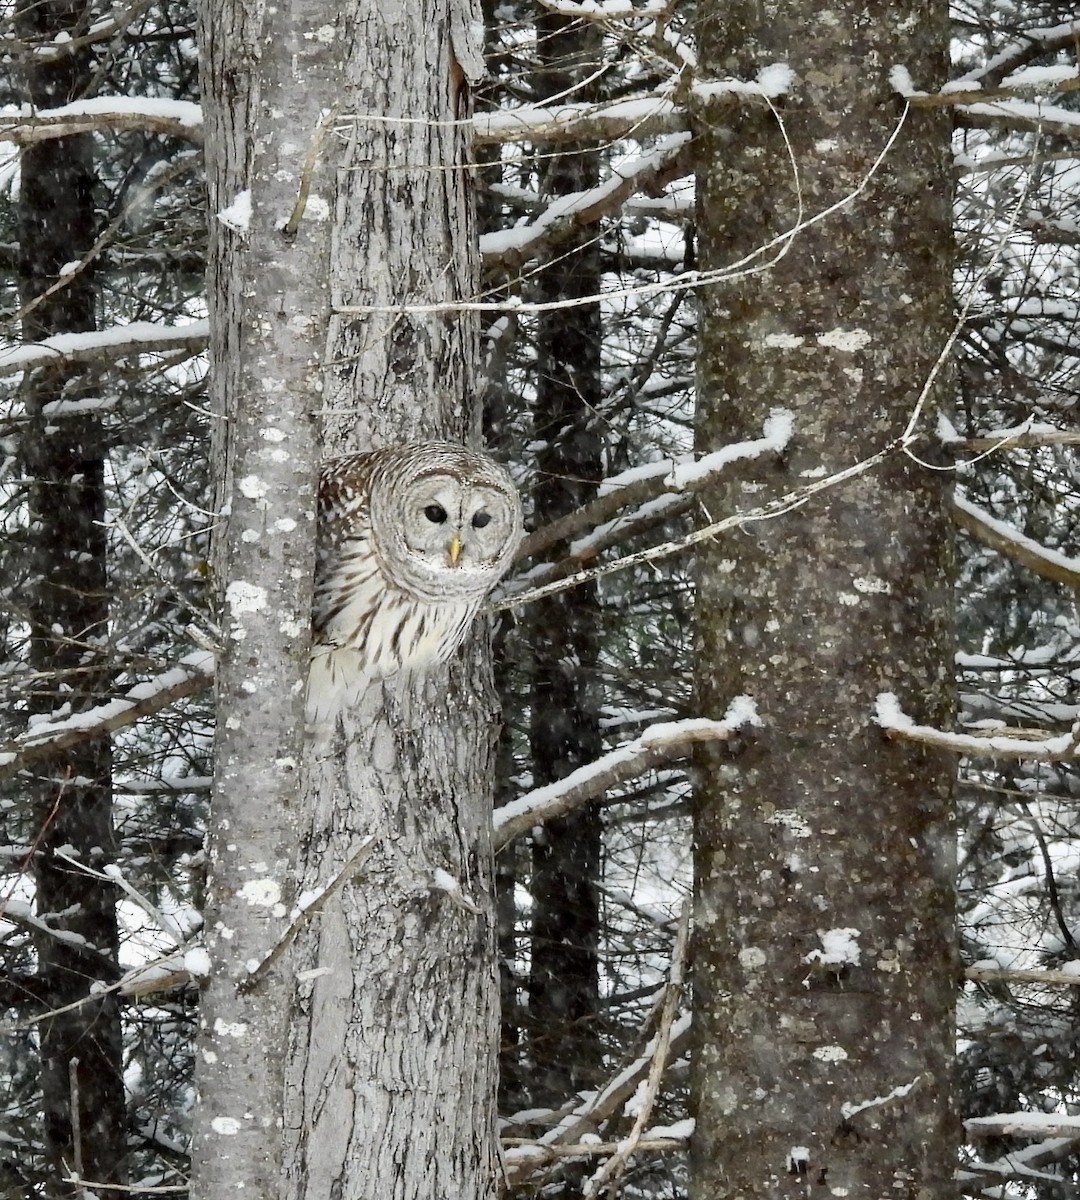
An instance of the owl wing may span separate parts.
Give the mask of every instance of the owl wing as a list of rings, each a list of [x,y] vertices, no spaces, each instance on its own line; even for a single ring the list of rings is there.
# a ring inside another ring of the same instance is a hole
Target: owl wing
[[[342,595],[344,559],[358,565],[371,551],[367,536],[370,526],[370,482],[377,455],[369,451],[328,460],[321,471],[318,499],[316,570],[313,615],[313,627],[317,641],[321,641],[329,622],[340,612],[344,602]]]

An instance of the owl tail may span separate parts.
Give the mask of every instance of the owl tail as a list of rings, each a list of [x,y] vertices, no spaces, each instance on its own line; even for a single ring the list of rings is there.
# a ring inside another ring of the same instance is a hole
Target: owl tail
[[[309,733],[326,733],[331,732],[341,709],[356,703],[366,686],[366,677],[362,665],[362,655],[354,650],[338,646],[318,645],[313,649],[308,681],[306,704],[306,726]]]

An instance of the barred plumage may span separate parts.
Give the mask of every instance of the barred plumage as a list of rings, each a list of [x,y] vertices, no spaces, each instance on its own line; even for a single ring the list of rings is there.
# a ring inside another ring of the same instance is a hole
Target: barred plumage
[[[509,566],[522,535],[521,503],[507,471],[486,455],[447,442],[406,443],[328,461],[320,479],[317,560],[314,605],[314,642],[307,706],[308,725],[319,726],[333,721],[340,708],[355,701],[370,679],[419,670],[448,658],[460,643],[480,606]]]

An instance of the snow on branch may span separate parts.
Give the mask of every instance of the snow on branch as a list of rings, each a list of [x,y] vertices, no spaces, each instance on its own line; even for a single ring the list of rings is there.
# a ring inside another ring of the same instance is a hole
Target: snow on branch
[[[642,97],[603,104],[575,103],[555,106],[525,105],[478,114],[473,118],[474,144],[480,145],[516,142],[616,140],[630,136],[640,139],[686,131],[689,123],[685,110],[667,95],[653,93]]]
[[[515,1182],[534,1173],[537,1167],[545,1165],[566,1153],[563,1148],[577,1144],[596,1144],[600,1153],[600,1143],[593,1143],[598,1128],[632,1100],[641,1085],[647,1081],[659,1048],[661,1035],[656,1033],[637,1059],[617,1073],[600,1091],[587,1093],[559,1121],[556,1127],[537,1140],[504,1139],[504,1157],[508,1182]],[[668,1059],[672,1061],[688,1049],[691,1021],[690,1013],[682,1013],[671,1025],[667,1048]],[[649,1131],[652,1135],[665,1140],[687,1140],[692,1130],[692,1122],[681,1122],[678,1127]],[[526,1114],[520,1121],[534,1119],[533,1114]],[[639,1144],[637,1149],[646,1149],[645,1144]]]
[[[1022,984],[1026,983],[1075,987],[1080,987],[1080,970],[988,967],[976,965],[965,969],[964,978],[972,982],[998,982]],[[1080,965],[1075,960],[1066,965],[1073,967]]]
[[[1052,135],[1073,141],[1080,137],[1080,112],[1040,101],[1002,100],[994,102],[973,103],[959,106],[955,123],[961,127],[982,129],[989,127],[1021,132],[1037,131],[1044,135]]]
[[[972,757],[1042,761],[1047,762],[1072,760],[1080,757],[1080,723],[1066,734],[1054,736],[1040,730],[1021,730],[1005,726],[972,734],[952,733],[928,726],[918,725],[904,713],[895,694],[886,692],[877,695],[875,720],[888,736]]]
[[[947,440],[958,448],[978,452],[1014,449],[1035,449],[1043,447],[1080,445],[1080,431],[1062,430],[1051,424],[1026,421],[1019,425],[1006,428],[988,430],[973,436],[964,437],[955,432]]]
[[[628,137],[639,139],[687,131],[690,117],[682,104],[672,99],[675,83],[667,82],[647,95],[600,104],[576,103],[555,106],[525,105],[479,114],[473,118],[474,144],[504,144],[513,142],[617,140]],[[691,93],[697,100],[758,101],[768,102],[790,90],[795,78],[794,73],[786,63],[774,63],[763,68],[751,82],[732,78],[700,81],[691,85]]]
[[[671,0],[646,0],[636,5],[630,0],[540,0],[541,6],[549,11],[583,20],[604,21],[631,18],[649,18],[667,15],[672,7]]]
[[[200,650],[181,658],[181,665],[129,690],[124,697],[94,707],[84,712],[59,718],[39,720],[0,750],[0,778],[11,777],[31,763],[90,739],[106,736],[143,718],[166,708],[182,697],[193,695],[207,687],[213,679],[214,657],[210,652]]]
[[[648,187],[660,187],[665,181],[689,170],[689,165],[681,162],[682,152],[689,144],[691,134],[683,132],[662,137],[654,149],[631,158],[615,166],[610,177],[594,188],[559,196],[529,223],[482,235],[479,240],[485,266],[519,265],[542,251],[548,251],[571,236],[575,230],[598,221],[601,217],[614,211],[634,193]]]
[[[970,75],[949,83],[938,92],[927,93],[916,89],[907,68],[897,65],[890,69],[889,80],[895,91],[912,107],[933,107],[948,106],[956,108],[956,124],[968,127],[983,128],[988,126],[1019,130],[1034,130],[1073,139],[1080,135],[1080,113],[1042,99],[1022,99],[1038,91],[1058,93],[1080,90],[1080,71],[1075,67],[1034,67],[1016,70],[1002,77],[997,87],[987,87],[986,82]]]
[[[10,39],[0,42],[0,52],[7,54],[25,53],[28,48],[33,57],[39,61],[53,62],[69,57],[86,46],[109,40],[124,32],[142,13],[153,6],[155,0],[136,0],[131,4],[93,22],[85,33],[74,37],[65,30],[49,39],[32,43]]]
[[[744,695],[733,700],[722,721],[692,719],[654,724],[639,736],[552,784],[537,788],[496,810],[493,817],[493,846],[497,852],[536,825],[562,817],[613,787],[632,779],[671,759],[684,756],[695,743],[727,740],[741,727],[762,725],[752,700]]]
[[[198,142],[202,141],[202,111],[199,105],[191,102],[132,97],[96,97],[28,114],[23,113],[9,105],[0,110],[0,137],[24,145],[95,131],[117,132],[142,130]]]
[[[789,443],[794,431],[793,417],[790,411],[776,408],[763,423],[761,437],[723,447],[696,460],[690,455],[674,460],[664,460],[629,469],[602,480],[595,500],[530,534],[522,544],[519,557],[524,558],[537,555],[558,542],[571,538],[587,529],[599,532],[596,528],[625,508],[648,504],[666,495],[697,491],[712,482],[734,462],[782,452]],[[583,559],[596,553],[595,548],[581,546],[574,550],[589,552],[578,556]],[[670,513],[665,510],[661,515],[664,520]]]
[[[673,1030],[685,982],[684,970],[690,931],[690,901],[688,897],[682,905],[665,993],[660,1012],[650,1067],[647,1076],[625,1107],[626,1115],[634,1115],[634,1124],[628,1136],[622,1140],[617,1150],[586,1182],[582,1192],[585,1197],[597,1196],[604,1188],[609,1195],[617,1194],[617,1186],[632,1155],[640,1149],[650,1122],[663,1075],[670,1058]]]
[[[1054,26],[1034,27],[1023,31],[1020,39],[1005,46],[987,61],[961,76],[952,86],[960,87],[981,84],[985,87],[994,87],[1018,73],[1029,63],[1050,53],[1073,47],[1080,37],[1080,19],[1074,19]]]
[[[956,107],[979,106],[994,112],[1009,112],[1011,105],[1022,97],[1040,91],[1059,93],[1077,90],[1080,86],[1080,71],[1074,66],[1031,67],[1016,71],[1003,78],[998,86],[988,87],[982,82],[968,76],[949,82],[938,92],[924,92],[916,89],[906,68],[896,65],[890,71],[889,80],[895,91],[914,107]],[[1070,110],[1054,108],[1065,121],[1075,121],[1076,114]]]
[[[1017,1136],[1042,1138],[1080,1135],[1080,1115],[1019,1111],[1021,1112],[1000,1113],[964,1120],[965,1133],[971,1138],[995,1138],[1007,1136]]]
[[[720,97],[754,97],[775,99],[789,92],[795,80],[795,73],[787,63],[773,63],[763,68],[751,82],[729,78],[696,82],[690,86],[692,94],[699,99],[708,100]]]
[[[205,348],[209,335],[209,321],[196,320],[180,325],[170,325],[151,322],[134,322],[98,331],[56,334],[36,343],[29,343],[0,350],[0,378],[55,362],[88,362],[102,360],[115,360],[129,355],[159,353],[176,350],[188,350],[193,354]]]
[[[1073,589],[1080,587],[1080,559],[1063,555],[1027,537],[1012,526],[995,518],[958,491],[954,498],[955,516],[960,528],[997,552],[1027,568],[1041,577],[1063,584]]]

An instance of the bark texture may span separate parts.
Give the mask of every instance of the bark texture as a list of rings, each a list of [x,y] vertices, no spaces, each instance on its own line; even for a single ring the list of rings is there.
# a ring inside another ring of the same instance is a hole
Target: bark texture
[[[533,900],[528,991],[529,1065],[525,1067],[530,1107],[559,1106],[581,1089],[596,1088],[600,1057],[598,956],[601,823],[597,807],[590,804],[570,817],[547,824],[533,839],[530,891]],[[602,470],[602,440],[597,428],[601,403],[601,324],[598,304],[544,312],[539,317],[536,392],[533,408],[533,438],[538,447],[533,498],[534,524],[542,528],[594,499]],[[531,646],[530,747],[534,787],[553,782],[601,756],[599,719],[599,607],[595,584],[542,599],[528,614]],[[579,81],[592,71],[602,48],[596,25],[550,12],[537,16],[536,100],[570,94],[587,101],[592,90],[582,93]],[[591,227],[563,244],[537,275],[536,298],[542,302],[591,295],[600,292],[600,246]],[[548,201],[592,188],[599,182],[599,149],[582,144],[543,160],[540,194]],[[556,559],[569,548],[564,541],[552,551]]]
[[[951,761],[883,738],[873,719],[876,694],[894,690],[917,720],[939,725],[951,719],[950,479],[895,452],[878,468],[788,514],[707,547],[701,556],[697,617],[698,694],[702,715],[718,717],[736,694],[752,696],[765,724],[737,748],[699,753],[696,807],[695,1014],[693,1197],[726,1197],[941,1197],[952,1195],[957,1134],[950,1076],[955,978]],[[873,182],[848,206],[799,234],[775,265],[701,293],[699,451],[754,437],[774,406],[792,411],[796,435],[782,458],[754,465],[704,499],[709,513],[744,509],[873,453],[900,435],[950,327],[950,197],[947,118],[913,112]],[[947,28],[944,4],[710,4],[700,14],[702,68],[712,77],[752,77],[771,62],[789,62],[796,75],[791,94],[780,102],[809,217],[856,189],[891,135],[902,109],[886,78],[893,63],[907,64],[918,86],[932,90],[944,80]],[[777,120],[763,104],[712,102],[697,112],[700,267],[727,265],[796,223],[799,215],[791,165]]]
[[[49,1011],[85,1001],[39,1025],[43,1113],[42,1136],[49,1197],[74,1195],[78,1185],[67,1181],[74,1171],[89,1181],[123,1184],[127,1149],[119,1005],[114,994],[87,1001],[93,983],[111,983],[119,976],[115,888],[80,871],[60,853],[98,873],[114,862],[110,745],[101,739],[54,758],[34,772],[35,814],[33,869],[37,915],[47,929],[36,936],[38,994]],[[96,417],[49,421],[44,406],[95,394],[86,372],[48,365],[27,373],[21,388],[28,419],[22,442],[23,468],[30,481],[28,504],[33,541],[28,610],[31,633],[31,664],[41,680],[33,711],[48,714],[66,703],[74,714],[98,704],[110,691],[111,673],[106,668],[109,611],[105,531],[104,439]],[[64,266],[88,251],[95,237],[93,141],[87,134],[26,147],[22,152],[19,197],[19,281],[23,338],[30,343],[57,333],[84,333],[95,327],[95,289],[92,269],[42,301]],[[79,98],[91,81],[87,57],[78,53],[52,60],[31,51],[22,59],[22,98],[35,108],[53,107]],[[38,45],[80,27],[85,15],[82,3],[22,3],[16,17],[19,36],[27,45]]]
[[[191,1188],[197,1197],[278,1195],[282,1180],[283,1066],[292,991],[291,977],[275,967],[248,990],[249,971],[274,949],[286,928],[294,893],[310,604],[314,557],[315,412],[321,401],[327,306],[326,288],[332,184],[324,119],[338,97],[339,29],[323,4],[300,1],[258,9],[240,0],[204,0],[199,9],[212,236],[209,284],[216,472],[222,513],[214,559],[223,606],[223,647],[217,671],[218,710],[206,928],[213,969],[202,999]]]
[[[335,881],[367,838],[375,838],[368,855],[300,934],[295,955],[296,1005],[287,1056],[286,1194],[311,1200],[342,1196],[477,1200],[495,1194],[494,1109],[497,1024],[490,835],[491,775],[497,726],[488,670],[473,644],[462,657],[421,684],[379,683],[345,719],[332,749],[310,748],[299,867],[300,887],[314,891]],[[474,442],[482,415],[472,376],[477,353],[476,322],[459,314],[377,311],[380,307],[450,301],[473,295],[477,268],[469,164],[463,122],[470,112],[467,78],[476,57],[467,40],[473,16],[459,0],[382,4],[366,1],[348,6],[341,16],[343,137],[333,146],[336,172],[330,290],[333,306],[376,311],[335,312],[328,327],[325,441],[328,454],[432,436]]]

